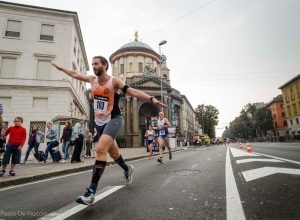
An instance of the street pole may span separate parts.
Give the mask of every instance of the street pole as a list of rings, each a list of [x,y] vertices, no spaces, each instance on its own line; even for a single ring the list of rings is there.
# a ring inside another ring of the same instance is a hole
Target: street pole
[[[162,40],[159,44],[159,69],[161,80],[161,103],[163,103],[163,94],[162,87],[163,87],[162,80],[163,76],[162,78],[161,66],[162,62],[161,51],[161,45],[163,45],[167,43],[167,42],[166,40]],[[163,106],[161,111],[163,112]]]
[[[201,113],[202,119],[202,128],[203,136],[205,134],[204,129],[203,115],[203,108]]]

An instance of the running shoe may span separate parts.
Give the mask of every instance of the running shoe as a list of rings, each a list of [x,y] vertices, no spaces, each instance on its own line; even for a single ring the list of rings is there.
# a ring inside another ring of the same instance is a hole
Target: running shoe
[[[127,172],[125,171],[124,173],[125,183],[128,187],[132,182],[133,178],[132,175],[134,167],[133,165],[129,164],[128,166],[128,170]]]
[[[169,152],[169,160],[172,160],[172,154],[173,153]]]
[[[0,173],[0,177],[3,176],[6,171],[5,170],[1,170]]]
[[[92,205],[95,199],[95,191],[93,189],[89,188],[87,188],[87,192],[82,196],[79,196],[76,200],[76,202],[80,204],[89,205],[89,206]]]
[[[157,159],[158,162],[162,164],[163,162],[163,158],[161,157]]]
[[[15,171],[14,170],[10,170],[9,173],[10,176],[15,176]]]

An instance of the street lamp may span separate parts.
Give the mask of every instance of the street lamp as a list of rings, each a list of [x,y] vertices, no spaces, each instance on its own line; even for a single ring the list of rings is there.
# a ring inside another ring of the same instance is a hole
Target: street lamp
[[[161,51],[161,45],[163,45],[167,43],[167,42],[166,40],[162,40],[159,44],[159,70],[161,78],[161,101],[163,104],[163,99],[162,84],[162,77],[161,66],[162,62]],[[163,106],[162,108],[162,113],[163,111]]]

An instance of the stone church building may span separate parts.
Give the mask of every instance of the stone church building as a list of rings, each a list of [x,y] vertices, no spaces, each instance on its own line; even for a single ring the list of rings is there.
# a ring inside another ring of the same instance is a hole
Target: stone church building
[[[110,56],[109,60],[112,66],[112,75],[121,78],[125,83],[133,88],[139,89],[161,101],[163,97],[163,103],[168,105],[170,109],[163,109],[166,118],[168,118],[173,128],[177,128],[177,135],[180,135],[184,138],[190,139],[195,130],[195,119],[194,111],[192,107],[185,96],[181,95],[179,91],[170,86],[170,69],[168,69],[165,55],[161,55],[161,69],[160,66],[160,55],[145,43],[139,41],[136,32],[135,36],[135,40],[124,45]],[[139,100],[126,94],[122,94],[119,104],[123,114],[125,123],[122,133],[126,138],[126,143],[127,147],[135,147],[144,146],[144,135],[148,126],[153,118],[158,116],[159,112],[163,110],[151,102]]]

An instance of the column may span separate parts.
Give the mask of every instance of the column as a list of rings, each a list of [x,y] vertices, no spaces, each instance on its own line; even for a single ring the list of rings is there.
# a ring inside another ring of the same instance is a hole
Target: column
[[[131,122],[131,96],[126,95],[126,133],[125,131],[126,137],[126,146],[128,147],[132,147],[132,139]]]
[[[137,105],[137,98],[135,97],[133,97],[132,106],[132,123],[133,127],[132,132],[132,147],[141,147],[139,146],[139,142],[138,123],[138,117],[139,117]]]
[[[126,96],[126,133],[129,134],[131,133],[131,116],[130,118],[131,114],[131,105],[130,100],[131,102],[131,98],[130,96]]]

